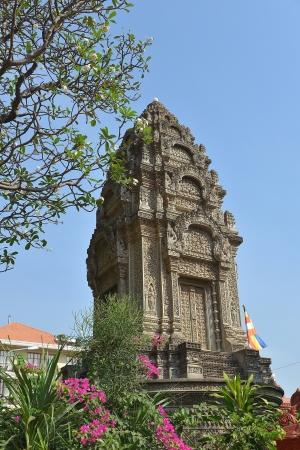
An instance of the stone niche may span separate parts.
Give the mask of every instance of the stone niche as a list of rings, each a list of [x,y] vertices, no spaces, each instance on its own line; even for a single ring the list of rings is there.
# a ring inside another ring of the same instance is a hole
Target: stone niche
[[[235,256],[242,239],[237,232],[233,213],[221,209],[226,192],[219,183],[217,171],[208,169],[212,161],[207,157],[204,145],[196,145],[189,129],[179,124],[177,119],[157,100],[147,106],[141,117],[147,120],[152,129],[152,143],[146,146],[132,130],[125,133],[124,142],[130,138],[132,143],[126,150],[128,175],[139,182],[128,189],[114,182],[108,177],[102,191],[103,203],[97,212],[96,228],[89,245],[87,263],[87,278],[95,298],[104,298],[107,293],[116,292],[138,298],[145,311],[144,333],[149,334],[159,333],[167,337],[170,343],[162,349],[148,347],[143,350],[160,369],[161,373],[159,379],[149,382],[149,390],[175,389],[197,393],[208,391],[222,384],[222,371],[232,375],[239,373],[245,378],[252,372],[257,383],[267,384],[276,392],[281,404],[282,389],[275,387],[271,379],[270,358],[260,358],[259,353],[245,347],[246,338],[241,323]]]

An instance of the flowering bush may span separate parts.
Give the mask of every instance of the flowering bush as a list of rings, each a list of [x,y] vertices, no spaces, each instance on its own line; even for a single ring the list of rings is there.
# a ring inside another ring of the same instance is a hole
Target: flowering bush
[[[154,375],[159,375],[160,373],[159,369],[153,365],[147,357],[143,355],[139,356],[139,358],[141,364],[142,370],[145,371],[147,376],[153,379]]]
[[[168,341],[165,337],[158,334],[155,334],[152,340],[150,341],[152,342],[154,346],[158,346],[159,344],[163,345],[167,345],[166,344]]]
[[[140,337],[136,336],[133,338],[136,343],[140,345],[150,344],[150,342],[153,346],[166,345],[168,341],[168,339],[167,338],[159,334],[154,334],[153,338],[151,338],[148,336],[142,336]]]
[[[80,439],[81,444],[85,445],[89,443],[95,443],[98,441],[103,439],[109,428],[115,428],[115,420],[111,415],[109,411],[102,406],[106,401],[106,397],[103,391],[96,388],[94,384],[90,385],[89,380],[87,379],[70,378],[68,379],[57,383],[57,393],[59,397],[66,399],[68,403],[72,404],[76,402],[83,405],[81,419],[84,423],[76,433],[76,438]]]

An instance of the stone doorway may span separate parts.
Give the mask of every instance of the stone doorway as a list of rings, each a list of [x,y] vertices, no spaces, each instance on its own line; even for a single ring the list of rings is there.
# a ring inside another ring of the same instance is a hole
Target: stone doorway
[[[182,332],[186,341],[201,344],[201,349],[206,350],[216,350],[216,346],[214,329],[212,303],[211,296],[211,289],[209,285],[199,282],[184,280],[179,280],[180,286],[181,311],[182,323]]]

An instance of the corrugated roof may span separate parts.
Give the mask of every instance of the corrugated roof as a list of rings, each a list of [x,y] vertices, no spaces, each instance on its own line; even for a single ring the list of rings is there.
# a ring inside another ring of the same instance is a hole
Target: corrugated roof
[[[13,341],[20,341],[41,343],[48,344],[58,344],[55,340],[55,336],[52,334],[27,325],[24,325],[18,322],[13,322],[4,326],[0,327],[0,339],[9,339]]]

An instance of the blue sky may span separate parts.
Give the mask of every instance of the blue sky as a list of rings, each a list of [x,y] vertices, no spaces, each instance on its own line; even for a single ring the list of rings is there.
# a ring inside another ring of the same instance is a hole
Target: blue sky
[[[203,143],[212,162],[211,167],[219,173],[220,182],[227,192],[223,206],[234,214],[237,228],[244,239],[238,254],[240,302],[244,303],[261,337],[269,345],[260,355],[272,358],[276,379],[290,396],[300,384],[300,364],[278,370],[276,368],[300,361],[298,332],[300,312],[298,280],[300,267],[299,258],[300,238],[298,230],[300,215],[299,207],[300,89],[300,0],[266,0],[262,1],[218,0],[139,0],[129,14],[119,14],[117,27],[130,28],[139,38],[154,37],[153,45],[148,52],[152,57],[150,70],[143,82],[141,99],[132,106],[140,113],[155,96],[185,125],[190,128],[198,143]],[[64,225],[47,227],[47,237],[52,252],[37,250],[21,251],[15,269],[0,276],[2,324],[7,323],[7,315],[11,315],[13,320],[55,333],[68,333],[73,322],[72,312],[89,305],[93,298],[86,282],[86,250],[95,225],[95,213],[90,214],[73,211],[64,216]],[[112,125],[112,119],[108,118],[103,124]]]

